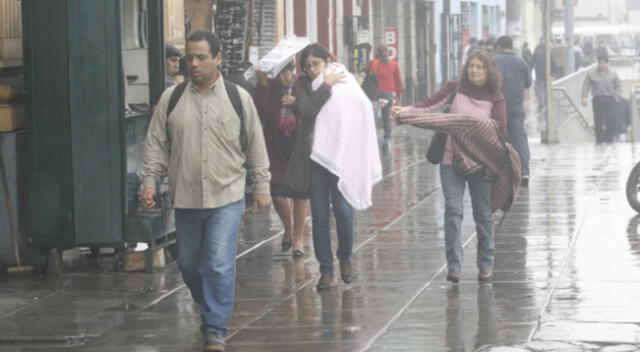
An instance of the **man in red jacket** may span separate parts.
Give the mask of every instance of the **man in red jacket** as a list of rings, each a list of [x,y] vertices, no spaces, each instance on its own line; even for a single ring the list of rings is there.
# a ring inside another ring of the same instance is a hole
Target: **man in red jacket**
[[[391,108],[394,103],[400,101],[403,86],[398,64],[395,60],[389,60],[388,54],[389,50],[385,45],[377,47],[375,58],[369,64],[368,70],[377,76],[378,82],[379,99],[388,101],[382,108],[382,116],[384,132],[383,140],[380,142],[384,152],[388,150],[389,140],[391,136],[391,126],[389,117]]]

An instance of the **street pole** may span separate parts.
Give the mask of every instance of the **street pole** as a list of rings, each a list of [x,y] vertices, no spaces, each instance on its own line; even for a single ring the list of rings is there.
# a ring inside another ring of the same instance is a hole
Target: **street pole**
[[[521,33],[521,25],[520,21],[521,11],[521,0],[513,0],[509,1],[506,1],[506,9],[507,31],[507,35],[511,36],[514,44],[514,48],[519,48],[521,45],[520,41]]]
[[[544,102],[546,121],[545,143],[558,143],[558,135],[556,118],[552,104],[552,86],[551,63],[551,34],[552,20],[551,15],[553,3],[553,0],[543,0],[544,12],[543,29],[545,44],[545,61],[546,65],[545,74],[545,97]]]
[[[575,71],[575,64],[574,41],[574,0],[564,0],[564,20],[565,36],[567,43],[567,49],[565,61],[565,65],[564,70],[565,76],[570,74]]]
[[[441,69],[443,81],[444,83],[450,79],[449,69],[450,49],[451,44],[450,41],[450,0],[444,0],[443,5],[443,12],[441,16]]]

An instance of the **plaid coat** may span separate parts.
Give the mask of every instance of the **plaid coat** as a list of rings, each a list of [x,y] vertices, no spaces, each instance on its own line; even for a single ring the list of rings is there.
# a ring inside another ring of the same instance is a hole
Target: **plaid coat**
[[[397,122],[423,128],[446,133],[450,136],[453,146],[453,166],[458,172],[467,175],[483,172],[486,179],[493,182],[492,201],[492,210],[501,209],[505,211],[509,210],[520,185],[521,171],[521,162],[517,151],[507,142],[505,137],[495,120],[453,113],[429,113],[427,109],[410,107],[399,113],[396,118]]]

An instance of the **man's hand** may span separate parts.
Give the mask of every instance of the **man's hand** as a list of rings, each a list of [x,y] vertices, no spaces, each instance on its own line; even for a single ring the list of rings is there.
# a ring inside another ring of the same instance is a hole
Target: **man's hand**
[[[148,187],[143,190],[141,198],[142,202],[144,208],[154,208],[156,205],[154,198],[156,191],[155,187]]]
[[[287,106],[291,106],[295,104],[296,99],[294,96],[290,95],[284,95],[281,101],[282,105]]]
[[[583,106],[587,106],[588,105],[588,101],[587,98],[582,98],[582,104]]]
[[[332,72],[330,73],[325,73],[325,78],[324,82],[330,86],[333,86],[338,83],[345,83],[344,78],[346,78],[346,74],[344,73],[340,73]]]
[[[253,197],[253,212],[259,212],[261,211],[271,203],[271,199],[270,195],[266,194],[254,194]]]

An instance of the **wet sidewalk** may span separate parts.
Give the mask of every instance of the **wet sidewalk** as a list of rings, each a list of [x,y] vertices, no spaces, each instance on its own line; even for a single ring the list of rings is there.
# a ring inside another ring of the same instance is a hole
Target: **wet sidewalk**
[[[319,275],[308,234],[306,238],[305,258],[296,260],[280,251],[281,227],[275,212],[245,215],[238,255],[237,301],[228,337],[228,351],[476,351],[636,351],[640,342],[640,222],[626,203],[624,189],[627,174],[640,155],[640,144],[543,146],[532,140],[532,178],[530,187],[521,190],[511,211],[505,215],[496,231],[496,259],[493,283],[478,283],[475,263],[476,239],[468,196],[466,200],[463,228],[466,258],[460,285],[445,282],[442,200],[437,168],[427,163],[423,155],[430,133],[405,126],[396,128],[390,151],[383,157],[384,180],[375,187],[373,208],[358,213],[353,261],[357,279],[349,286],[336,279],[330,291],[319,294],[314,290]],[[0,351],[121,351],[200,351],[199,316],[175,265],[155,274],[111,272],[107,270],[70,270],[61,277],[36,276],[6,279],[0,282]]]

